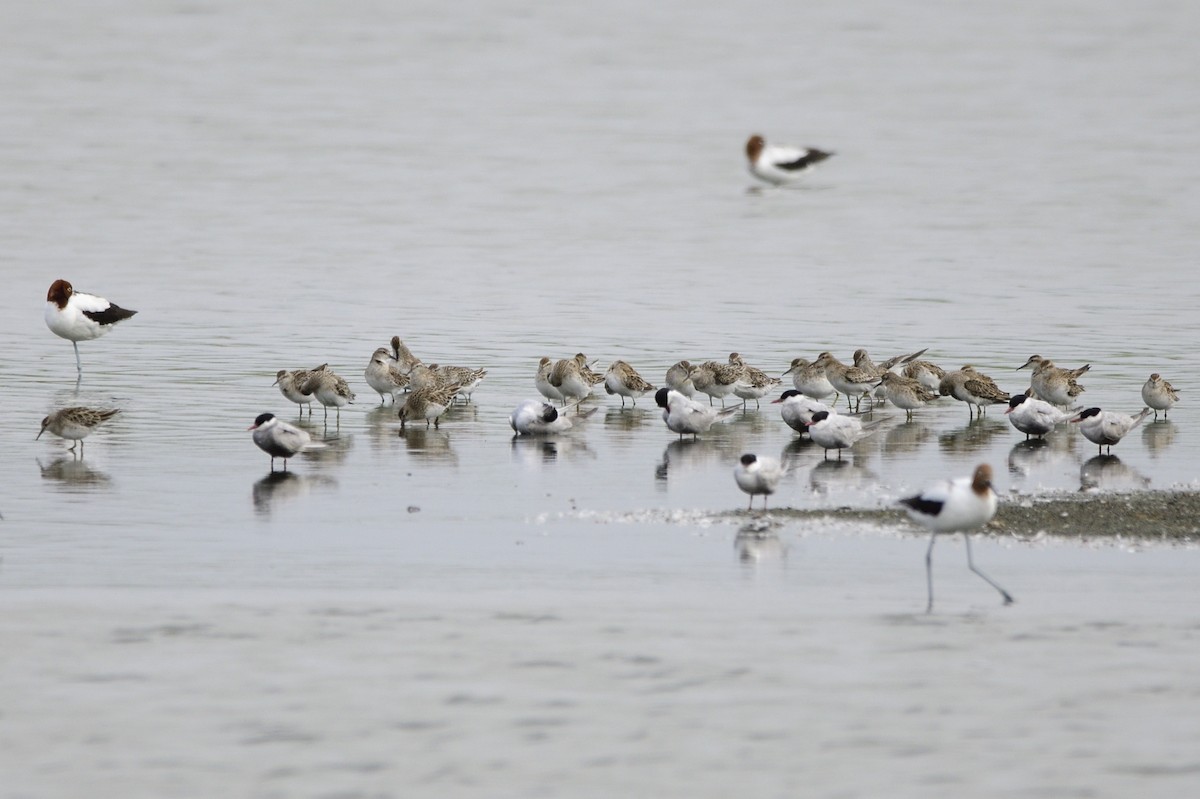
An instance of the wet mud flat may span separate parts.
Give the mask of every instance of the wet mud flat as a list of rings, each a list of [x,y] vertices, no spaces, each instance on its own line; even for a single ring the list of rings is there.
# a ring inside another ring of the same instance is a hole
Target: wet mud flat
[[[1083,538],[1114,537],[1187,543],[1200,540],[1200,493],[1188,490],[1097,495],[1084,493],[1038,497],[1002,498],[996,515],[985,531],[994,535],[1007,535],[1023,539],[1047,535]],[[771,509],[770,514],[777,521],[803,521],[810,524],[825,519],[838,522],[871,523],[891,527],[908,526],[917,531],[902,510],[839,508],[835,509],[801,510],[786,509]]]

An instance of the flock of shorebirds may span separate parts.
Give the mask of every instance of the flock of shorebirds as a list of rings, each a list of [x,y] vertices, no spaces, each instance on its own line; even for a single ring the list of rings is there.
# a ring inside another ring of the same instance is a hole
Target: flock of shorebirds
[[[667,428],[680,436],[698,436],[742,409],[780,391],[783,380],[790,377],[793,388],[782,391],[776,400],[785,423],[825,449],[840,452],[870,434],[881,420],[866,420],[876,402],[888,401],[908,417],[927,404],[946,396],[967,404],[971,417],[992,405],[1005,403],[1007,419],[1024,435],[1042,437],[1062,423],[1079,423],[1082,434],[1101,449],[1109,449],[1151,414],[1165,413],[1178,402],[1179,393],[1156,372],[1140,388],[1145,407],[1136,415],[1074,405],[1085,388],[1078,382],[1091,366],[1065,369],[1036,354],[1016,369],[1031,369],[1030,388],[1014,395],[1000,389],[995,380],[970,365],[949,371],[923,358],[926,349],[876,362],[861,348],[845,364],[827,350],[811,361],[797,357],[778,378],[748,363],[739,353],[731,353],[726,361],[676,362],[666,372],[659,388],[625,360],[616,360],[602,373],[581,352],[567,359],[540,358],[532,381],[544,400],[525,400],[514,409],[508,421],[517,435],[551,435],[569,430],[588,415],[578,407],[600,385],[624,404],[653,394]],[[485,369],[424,363],[395,335],[387,346],[372,352],[362,377],[381,399],[398,405],[402,433],[408,423],[422,421],[437,428],[441,416],[459,399],[467,402],[488,373]],[[69,281],[55,280],[48,291],[45,320],[52,333],[72,341],[80,374],[79,341],[97,338],[136,313],[94,295],[75,291]],[[324,364],[310,369],[277,371],[275,384],[283,396],[303,409],[315,402],[340,417],[340,409],[356,399],[347,381]],[[286,459],[314,443],[306,432],[265,413],[253,427],[255,442],[274,458]],[[79,442],[118,410],[63,407],[43,419],[42,430]],[[750,496],[772,494],[771,480],[763,478]],[[846,413],[834,409],[841,394],[846,398]],[[861,414],[862,402],[868,402],[868,415]]]
[[[875,363],[864,349],[858,349],[849,364],[824,351],[811,361],[798,357],[776,378],[734,353],[726,361],[676,362],[666,371],[662,387],[654,385],[625,360],[616,360],[602,373],[581,353],[566,359],[541,358],[532,380],[543,399],[522,400],[508,417],[518,436],[551,436],[571,430],[596,411],[578,407],[600,385],[623,404],[652,394],[668,429],[679,436],[697,436],[775,392],[783,421],[824,449],[840,452],[870,434],[885,420],[869,418],[876,402],[888,401],[911,419],[915,411],[945,396],[966,403],[971,417],[998,403],[1008,406],[1004,412],[1016,431],[1041,438],[1061,424],[1078,423],[1082,434],[1102,450],[1113,446],[1151,414],[1166,413],[1179,399],[1178,391],[1154,372],[1140,389],[1145,408],[1133,415],[1075,405],[1085,388],[1078,381],[1091,367],[1065,369],[1036,354],[1016,369],[1031,369],[1030,388],[1014,395],[1000,389],[995,380],[969,365],[949,371],[923,358],[925,349]],[[422,421],[437,428],[441,416],[459,399],[467,402],[488,373],[485,369],[423,363],[398,336],[372,353],[362,377],[382,402],[397,404],[402,435],[407,424]],[[971,476],[935,485],[900,502],[911,517],[932,532],[926,559],[930,609],[932,605],[931,555],[937,534],[978,530],[997,512],[991,467],[982,463]],[[45,320],[52,333],[73,342],[79,374],[83,374],[77,342],[98,338],[135,313],[97,296],[76,291],[68,281],[56,279],[48,291]],[[310,369],[277,371],[275,384],[283,396],[311,414],[314,401],[340,418],[340,409],[356,399],[347,381],[324,364]],[[249,426],[253,442],[271,457],[271,467],[301,452],[325,446],[303,429],[264,412]],[[756,496],[766,498],[776,491],[787,467],[775,458],[746,453],[734,467],[735,482],[748,496],[751,510]],[[40,429],[77,442],[81,458],[84,438],[119,410],[78,407],[60,408],[44,418]],[[974,566],[967,534],[968,566],[1011,602],[1011,595]],[[752,167],[765,151],[759,136],[747,144]],[[834,408],[842,394],[845,398],[845,413]],[[794,387],[781,390],[785,377]]]

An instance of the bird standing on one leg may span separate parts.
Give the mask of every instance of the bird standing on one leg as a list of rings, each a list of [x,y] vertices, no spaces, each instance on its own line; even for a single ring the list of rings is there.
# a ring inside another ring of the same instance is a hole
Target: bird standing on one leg
[[[122,308],[101,297],[76,291],[67,280],[57,279],[49,288],[44,316],[46,324],[53,333],[65,339],[72,341],[77,361],[77,372],[81,375],[82,369],[77,342],[98,338],[111,330],[116,323],[135,315],[136,311]]]

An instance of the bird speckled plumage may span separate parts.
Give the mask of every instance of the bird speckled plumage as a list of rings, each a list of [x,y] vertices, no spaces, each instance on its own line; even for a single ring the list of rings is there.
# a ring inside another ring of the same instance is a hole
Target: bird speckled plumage
[[[917,360],[906,364],[901,372],[902,376],[916,380],[932,391],[938,391],[940,382],[947,372],[941,367],[931,362],[923,360]]]
[[[548,373],[548,384],[561,394],[564,404],[578,403],[590,395],[591,391],[591,384],[581,371],[579,361],[574,358],[556,360]]]
[[[797,357],[791,361],[790,368],[783,372],[783,376],[791,375],[793,384],[796,390],[809,397],[819,400],[834,395],[836,405],[837,391],[830,382],[826,373],[825,365],[815,361],[811,362],[801,357]]]
[[[858,411],[863,396],[868,395],[878,379],[874,371],[848,365],[838,360],[831,352],[825,351],[818,356],[816,364],[824,368],[828,379],[836,391],[846,394],[848,403],[852,396],[855,400],[855,411]]]
[[[325,410],[326,420],[328,407],[335,407],[339,423],[340,421],[340,408],[354,401],[355,396],[345,379],[325,367],[315,370],[311,370],[307,378],[299,387],[302,394],[313,395]]]
[[[724,406],[724,398],[732,394],[738,383],[744,383],[742,367],[734,364],[711,361],[706,361],[691,368],[689,375],[695,388],[699,391],[709,396],[711,405],[713,399],[721,399]]]
[[[118,413],[120,409],[98,409],[80,406],[74,406],[56,410],[42,420],[41,428],[35,440],[48,430],[55,435],[70,440],[77,441],[68,449],[73,452],[78,445],[79,457],[83,456],[83,439],[102,423]]]
[[[290,401],[297,404],[302,414],[307,405],[311,416],[311,404],[314,400],[313,395],[301,393],[300,386],[307,381],[310,371],[324,370],[328,364],[324,364],[312,370],[300,369],[292,371],[282,369],[277,371],[277,377],[272,385],[278,386],[281,394]]]
[[[636,399],[648,393],[655,391],[655,387],[646,380],[626,361],[618,359],[611,364],[604,376],[604,381],[606,392],[611,395],[617,395],[621,397],[622,407],[624,407],[626,397],[631,398],[634,406],[636,406]]]
[[[402,391],[410,382],[409,376],[394,365],[395,362],[388,349],[381,347],[375,350],[364,372],[364,377],[369,386],[381,396],[381,406],[387,397],[391,397],[394,404],[396,393]]]
[[[1170,383],[1162,379],[1160,373],[1153,373],[1142,387],[1141,395],[1146,405],[1154,410],[1155,419],[1157,419],[1158,411],[1163,411],[1166,419],[1166,412],[1178,402],[1179,394]]]
[[[747,364],[739,353],[730,353],[728,360],[730,365],[740,366],[742,370],[742,378],[734,387],[733,394],[743,400],[743,408],[747,401],[753,399],[756,403],[756,408],[760,407],[759,400],[782,383],[781,379],[769,376],[762,370]]]
[[[426,386],[412,390],[406,396],[405,401],[398,413],[401,424],[401,431],[405,430],[407,421],[425,420],[427,428],[432,421],[434,428],[438,428],[440,417],[446,412],[459,388],[456,384],[448,386]]]
[[[665,373],[665,386],[690,398],[695,396],[696,390],[690,376],[692,365],[688,360],[681,360],[672,365]]]
[[[435,365],[435,371],[442,385],[459,385],[455,398],[462,396],[467,402],[471,402],[471,396],[487,374],[487,369],[448,365]]]
[[[912,419],[912,411],[938,399],[939,395],[925,387],[918,381],[890,371],[883,371],[880,380],[887,399],[897,407],[906,410],[906,419]]]
[[[391,346],[391,357],[396,363],[396,367],[405,373],[410,372],[414,366],[421,363],[421,359],[417,358],[398,336],[393,336],[390,342]]]
[[[1085,389],[1076,380],[1089,370],[1091,364],[1075,369],[1064,369],[1056,366],[1051,360],[1035,354],[1028,359],[1018,370],[1032,366],[1031,387],[1038,398],[1059,406],[1070,405]]]

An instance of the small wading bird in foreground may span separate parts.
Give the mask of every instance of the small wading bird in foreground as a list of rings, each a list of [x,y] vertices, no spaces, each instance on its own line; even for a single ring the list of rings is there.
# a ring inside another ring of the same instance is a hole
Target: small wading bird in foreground
[[[992,487],[992,468],[986,464],[980,464],[971,476],[942,482],[929,487],[916,495],[899,500],[911,518],[932,532],[926,555],[928,602],[926,612],[931,612],[933,604],[932,565],[932,551],[938,534],[963,532],[969,569],[975,573],[999,591],[1006,605],[1014,602],[1011,595],[974,565],[970,539],[971,531],[984,526],[994,517],[998,501]]]
[[[63,438],[76,441],[79,448],[79,458],[83,457],[83,440],[99,425],[119,412],[119,408],[104,410],[77,406],[60,409],[42,419],[41,429],[35,439],[36,440],[47,430]],[[72,445],[68,450],[74,452],[76,445]]]
[[[307,432],[277,418],[271,413],[263,413],[258,416],[247,430],[252,431],[252,439],[259,448],[271,456],[271,471],[274,472],[274,461],[277,457],[283,459],[283,471],[287,471],[287,460],[301,451],[326,447],[323,443],[313,441]]]
[[[767,497],[775,492],[781,479],[785,472],[779,461],[773,458],[748,453],[742,455],[734,471],[735,480],[739,488],[750,496],[748,510],[753,510],[753,500],[756,495],[763,495],[763,511],[767,510]]]

